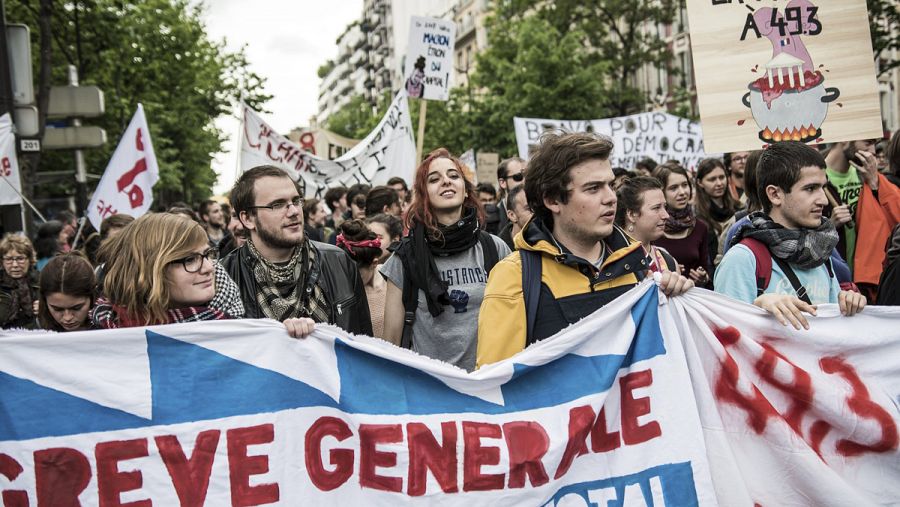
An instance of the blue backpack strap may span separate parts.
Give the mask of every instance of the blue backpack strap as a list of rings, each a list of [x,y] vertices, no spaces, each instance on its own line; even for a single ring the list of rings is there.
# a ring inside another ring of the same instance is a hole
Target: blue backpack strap
[[[526,328],[526,333],[525,348],[536,341],[534,338],[534,326],[541,293],[542,261],[541,254],[533,251],[521,249],[519,251],[522,267],[522,283],[523,295],[525,306],[527,327]]]

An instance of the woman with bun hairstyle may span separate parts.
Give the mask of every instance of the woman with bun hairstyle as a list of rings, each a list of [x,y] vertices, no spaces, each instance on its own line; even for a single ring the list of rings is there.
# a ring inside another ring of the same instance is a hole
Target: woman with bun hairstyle
[[[489,271],[498,260],[510,254],[509,247],[499,238],[483,231],[484,214],[473,184],[464,175],[462,164],[445,149],[441,148],[429,154],[415,172],[412,201],[403,220],[409,232],[381,270],[387,281],[384,322],[384,339],[470,371],[475,368],[478,318]]]
[[[39,282],[40,292],[38,317],[40,328],[60,332],[65,332],[91,329],[90,312],[95,302],[97,281],[94,270],[89,261],[80,254],[74,253],[65,253],[52,258],[40,273]]]
[[[382,242],[375,232],[368,227],[364,221],[357,219],[341,222],[339,233],[336,237],[336,246],[344,250],[356,263],[365,289],[371,317],[374,336],[383,338],[386,283],[384,278],[377,270],[382,252]]]

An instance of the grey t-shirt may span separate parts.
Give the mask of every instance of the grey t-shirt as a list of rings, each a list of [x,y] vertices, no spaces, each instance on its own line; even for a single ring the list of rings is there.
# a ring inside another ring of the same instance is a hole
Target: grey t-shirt
[[[484,271],[484,257],[481,243],[476,243],[475,247],[464,252],[447,257],[435,257],[435,263],[442,279],[448,283],[448,293],[452,302],[439,316],[433,318],[428,309],[424,291],[420,290],[415,320],[413,324],[413,350],[423,355],[447,362],[470,371],[475,369],[478,317],[488,276]],[[387,280],[402,289],[404,277],[402,262],[397,255],[392,255],[380,270]],[[512,252],[500,238],[492,235],[498,251],[498,259],[502,259]]]

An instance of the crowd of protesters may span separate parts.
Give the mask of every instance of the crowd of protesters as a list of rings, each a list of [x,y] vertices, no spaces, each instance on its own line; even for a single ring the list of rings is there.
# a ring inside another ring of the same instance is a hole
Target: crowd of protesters
[[[797,142],[780,142],[760,151],[732,153],[700,161],[696,168],[686,168],[673,161],[643,160],[633,168],[611,167],[612,140],[592,134],[546,133],[528,162],[514,157],[499,163],[496,181],[473,184],[471,171],[444,148],[430,153],[416,169],[411,182],[396,177],[379,186],[332,187],[318,197],[305,199],[300,185],[279,168],[263,165],[242,173],[225,203],[209,199],[193,207],[180,203],[136,219],[126,215],[108,216],[97,231],[81,227],[73,214],[66,211],[39,226],[33,241],[20,234],[9,234],[0,241],[0,324],[5,329],[43,329],[61,332],[237,318],[268,318],[282,322],[290,335],[303,338],[324,322],[352,333],[370,335],[468,370],[506,358],[591,314],[656,272],[662,291],[675,296],[700,286],[769,310],[782,324],[804,329],[819,304],[836,303],[848,317],[870,304],[900,306],[900,134],[888,140],[866,140],[813,147]]]

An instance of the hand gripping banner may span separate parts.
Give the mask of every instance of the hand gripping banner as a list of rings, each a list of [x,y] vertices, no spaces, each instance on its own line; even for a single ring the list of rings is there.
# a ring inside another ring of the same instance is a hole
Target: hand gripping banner
[[[325,325],[304,341],[290,339],[280,324],[266,320],[225,321],[79,333],[10,335],[0,338],[0,491],[5,506],[70,505],[539,505],[557,506],[624,505],[882,505],[900,502],[898,434],[900,311],[874,306],[851,318],[841,317],[834,306],[822,305],[809,331],[797,332],[779,325],[760,310],[699,289],[667,300],[650,280],[593,315],[508,360],[470,374],[372,338],[351,336]]]

